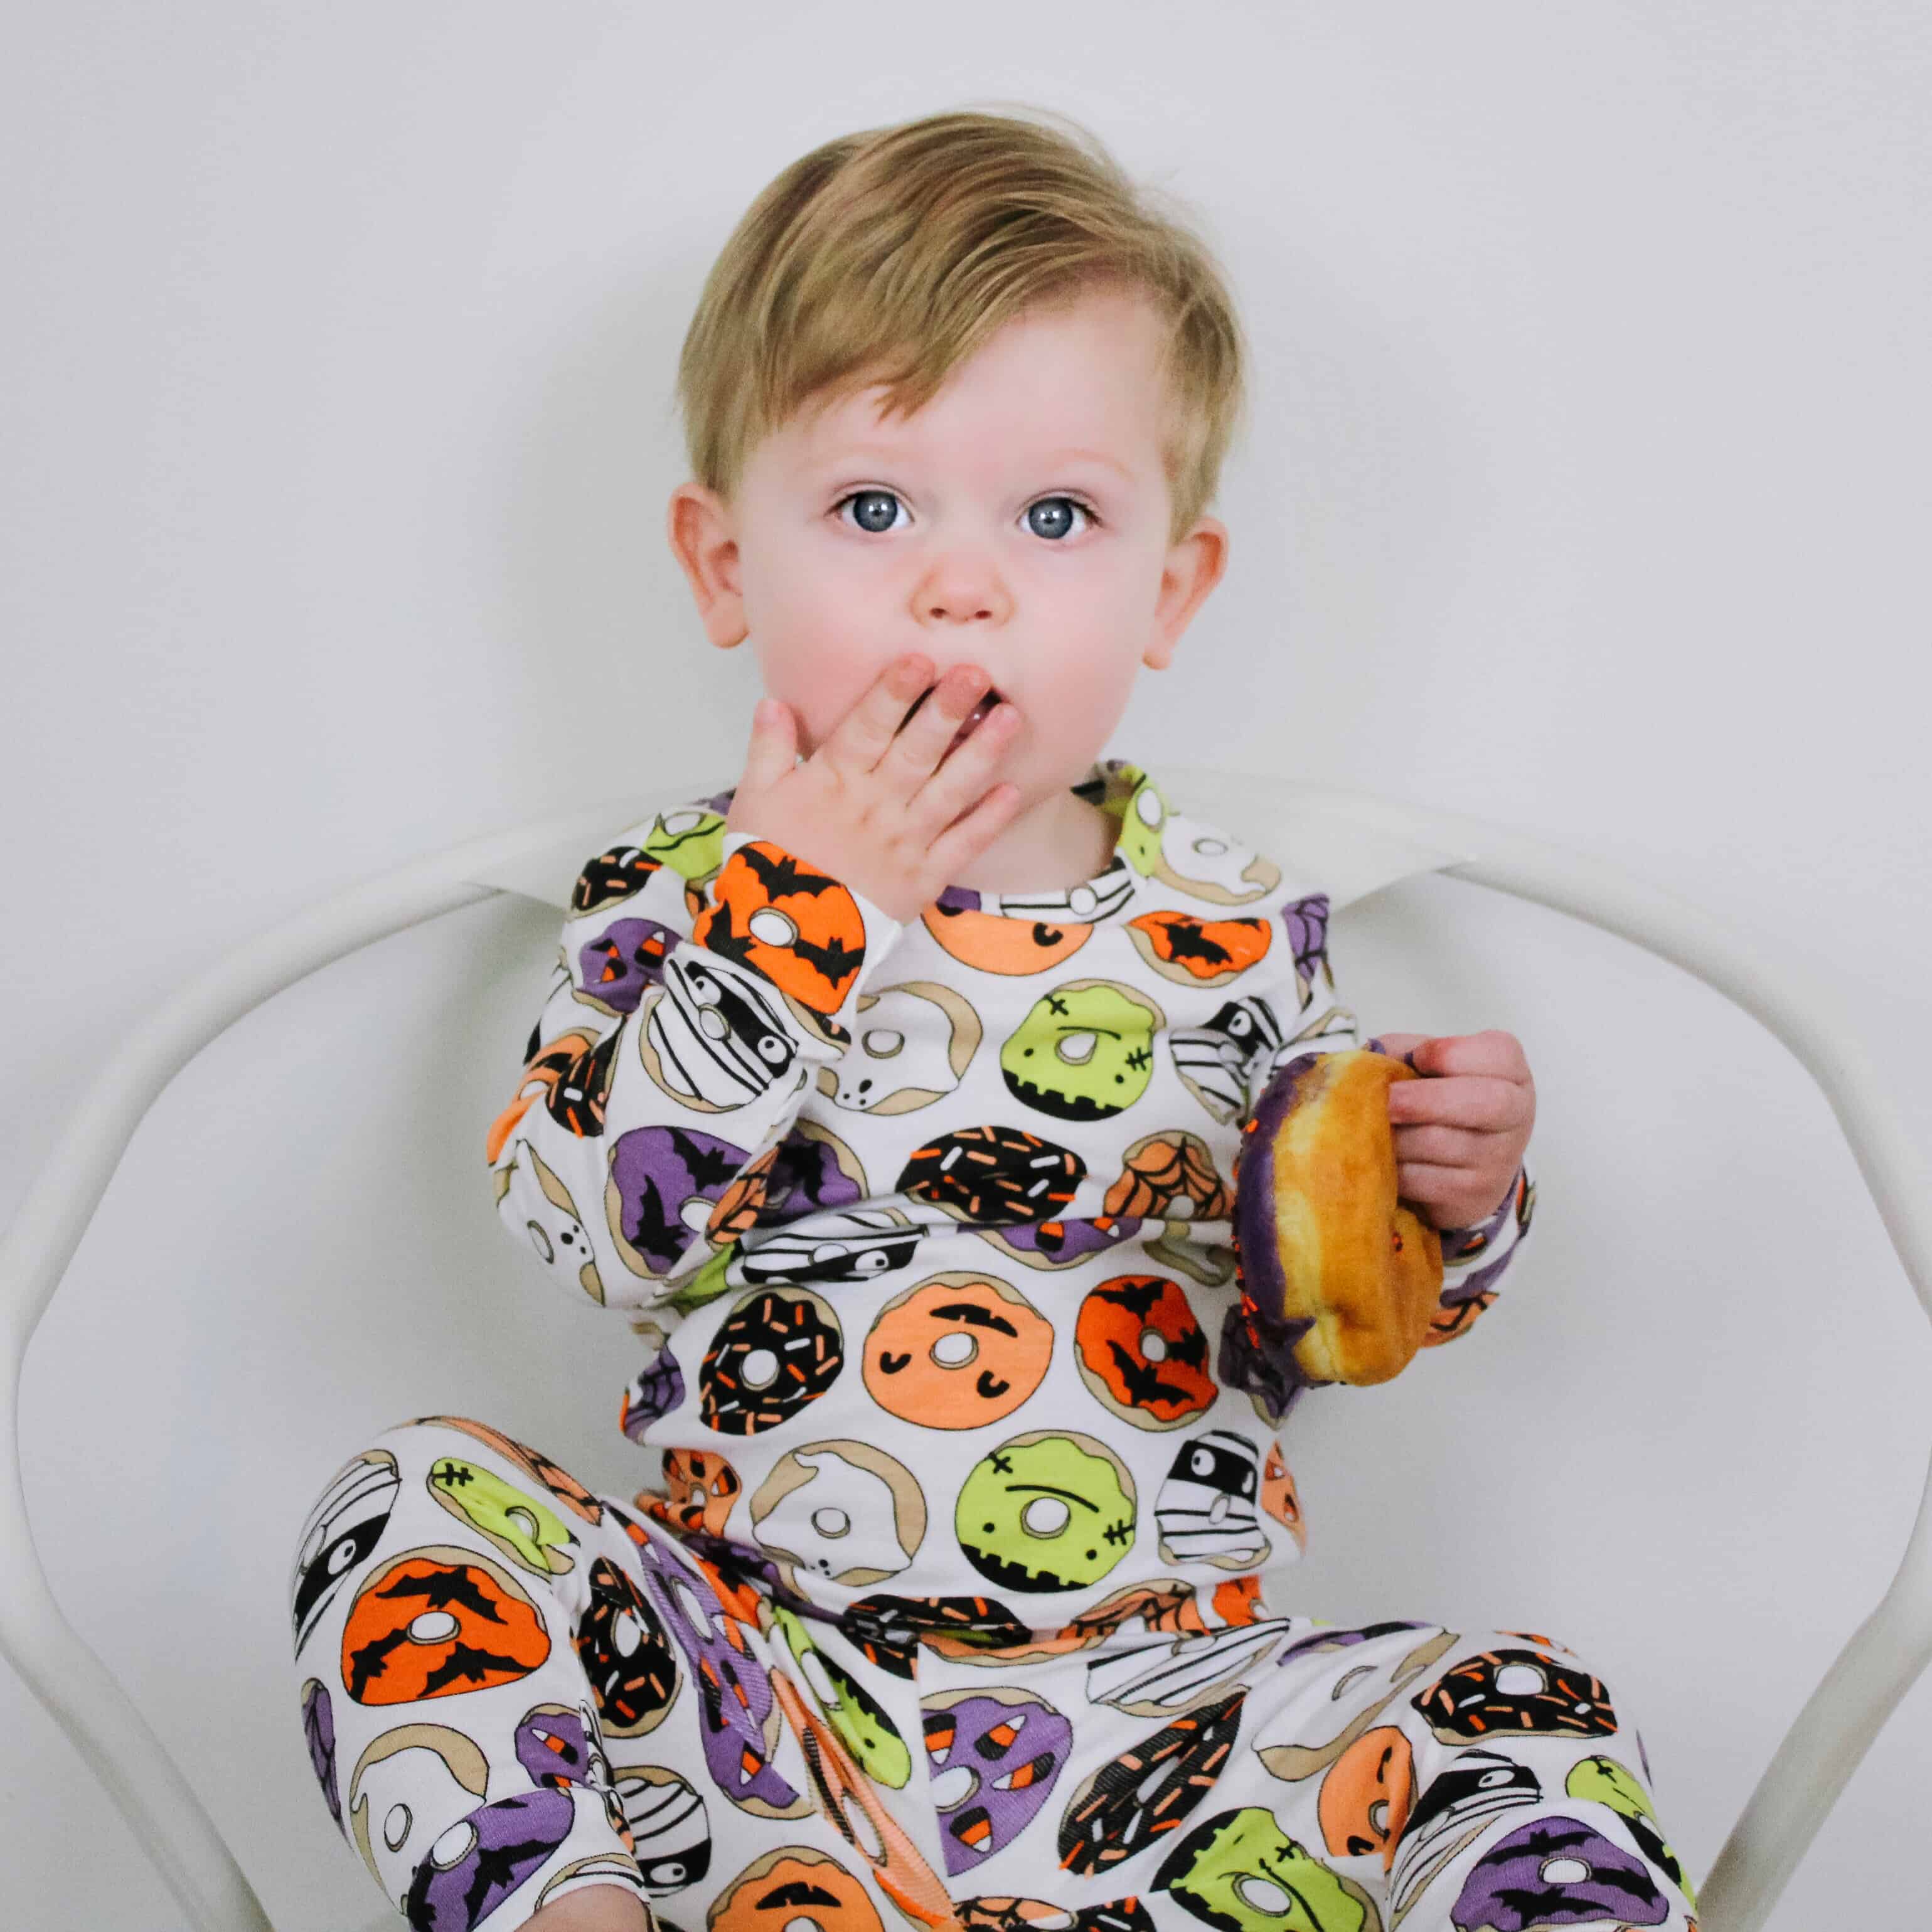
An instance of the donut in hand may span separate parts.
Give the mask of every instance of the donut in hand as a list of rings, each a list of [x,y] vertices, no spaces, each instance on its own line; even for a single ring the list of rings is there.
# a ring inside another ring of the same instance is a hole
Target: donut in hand
[[[1421,1077],[1401,1060],[1362,1048],[1304,1056],[1284,1065],[1263,1093],[1244,1136],[1236,1172],[1235,1237],[1245,1295],[1268,1316],[1308,1326],[1292,1347],[1297,1366],[1310,1382],[1373,1384],[1397,1375],[1421,1346],[1438,1303],[1443,1276],[1440,1235],[1397,1198],[1394,1138],[1386,1100],[1391,1082]]]

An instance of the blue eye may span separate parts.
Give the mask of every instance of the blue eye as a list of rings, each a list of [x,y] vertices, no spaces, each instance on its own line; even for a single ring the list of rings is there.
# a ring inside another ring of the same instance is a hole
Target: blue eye
[[[1079,500],[1063,494],[1042,498],[1030,507],[1027,514],[1030,528],[1038,536],[1058,539],[1067,535],[1072,527],[1072,519],[1075,512],[1085,518],[1090,525],[1095,520],[1092,512]]]
[[[894,512],[901,506],[895,494],[880,489],[868,489],[855,492],[841,500],[836,508],[842,512],[848,503],[856,506],[854,512],[860,527],[872,533],[882,533],[892,527]]]
[[[1033,534],[1057,542],[1073,532],[1076,514],[1090,526],[1098,520],[1089,506],[1077,498],[1060,493],[1038,500],[1026,512],[1027,525]],[[848,506],[852,506],[854,526],[871,534],[885,534],[894,528],[902,503],[893,491],[871,488],[855,491],[841,499],[833,508],[842,518]]]

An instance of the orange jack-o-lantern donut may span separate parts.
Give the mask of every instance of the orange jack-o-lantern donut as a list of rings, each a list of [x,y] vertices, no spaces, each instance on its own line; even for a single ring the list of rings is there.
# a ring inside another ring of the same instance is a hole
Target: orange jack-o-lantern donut
[[[640,1491],[635,1500],[648,1512],[682,1530],[722,1536],[733,1506],[742,1489],[742,1480],[728,1461],[713,1452],[692,1448],[673,1448],[664,1452],[664,1494]]]
[[[1273,932],[1267,921],[1256,917],[1209,922],[1174,910],[1144,914],[1128,922],[1131,940],[1146,962],[1166,978],[1184,985],[1214,986],[1228,982],[1264,957],[1269,949]]]
[[[1385,1870],[1392,1865],[1396,1841],[1406,1823],[1418,1796],[1411,1743],[1396,1726],[1380,1726],[1368,1730],[1345,1750],[1323,1778],[1318,1798],[1318,1816],[1326,1849],[1334,1856],[1379,1854]]]
[[[753,841],[728,858],[712,886],[712,902],[694,924],[694,940],[760,974],[783,992],[815,1013],[829,1016],[842,1005],[862,964],[865,944],[864,920],[850,891],[828,875],[807,867],[778,845]]]
[[[1090,923],[1064,924],[1010,916],[946,904],[943,899],[922,914],[922,924],[940,947],[962,964],[980,970],[1010,976],[1023,976],[1042,972],[1070,957],[1088,941],[1094,929]]]
[[[880,1917],[860,1880],[826,1853],[806,1846],[783,1846],[755,1858],[717,1898],[707,1912],[706,1932],[779,1932],[805,1917],[821,1932],[884,1932]]]
[[[1258,1499],[1262,1510],[1288,1528],[1298,1547],[1306,1547],[1306,1531],[1294,1480],[1287,1465],[1279,1440],[1270,1444],[1264,1462]]]
[[[348,1612],[341,1643],[343,1682],[356,1702],[371,1706],[398,1705],[515,1682],[541,1666],[550,1654],[550,1641],[537,1606],[506,1570],[472,1550],[434,1545],[418,1546],[386,1566],[362,1585]]]
[[[882,1309],[866,1339],[862,1377],[868,1392],[886,1412],[908,1422],[942,1429],[975,1429],[1009,1415],[1030,1397],[1044,1378],[1052,1351],[1052,1327],[1017,1289],[970,1272],[938,1274],[897,1296]]]
[[[1179,1283],[1158,1275],[1124,1275],[1100,1283],[1084,1297],[1076,1322],[1076,1358],[1082,1378],[1096,1397],[1114,1413],[1138,1427],[1156,1430],[1177,1428],[1204,1412],[1216,1399],[1216,1386],[1208,1372],[1209,1342]]]

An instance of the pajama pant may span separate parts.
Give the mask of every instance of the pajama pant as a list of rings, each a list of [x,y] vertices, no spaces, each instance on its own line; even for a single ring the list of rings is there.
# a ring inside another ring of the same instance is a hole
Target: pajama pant
[[[424,1932],[511,1932],[565,1893],[614,1884],[644,1900],[668,1932],[882,1932],[905,1923],[991,1932],[1521,1932],[1556,1926],[1694,1928],[1690,1881],[1657,1826],[1642,1750],[1588,1666],[1547,1636],[1396,1622],[1352,1630],[1268,1612],[1250,1595],[1219,1591],[1210,1623],[1180,1586],[1101,1642],[1028,1656],[975,1654],[970,1638],[910,1637],[884,1598],[876,1617],[800,1618],[696,1557],[638,1502],[596,1496],[538,1452],[467,1419],[439,1416],[388,1429],[333,1478],[304,1526],[291,1593],[303,1725],[324,1802],[394,1906]]]

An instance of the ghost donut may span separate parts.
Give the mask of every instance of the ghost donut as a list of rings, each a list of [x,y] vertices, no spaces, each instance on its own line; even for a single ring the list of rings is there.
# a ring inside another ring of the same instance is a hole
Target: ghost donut
[[[706,1426],[721,1433],[748,1436],[781,1425],[826,1393],[837,1378],[843,1364],[842,1336],[836,1317],[827,1302],[807,1289],[765,1288],[754,1291],[740,1300],[718,1329],[700,1370],[700,1416]]]
[[[1396,1165],[1386,1095],[1393,1082],[1420,1077],[1400,1060],[1366,1049],[1298,1057],[1286,1065],[1264,1090],[1244,1137],[1236,1169],[1235,1243],[1245,1298],[1270,1318],[1308,1324],[1292,1346],[1295,1364],[1310,1381],[1364,1384],[1387,1381],[1405,1367],[1422,1345],[1437,1306],[1443,1275],[1439,1234],[1396,1198]]]

